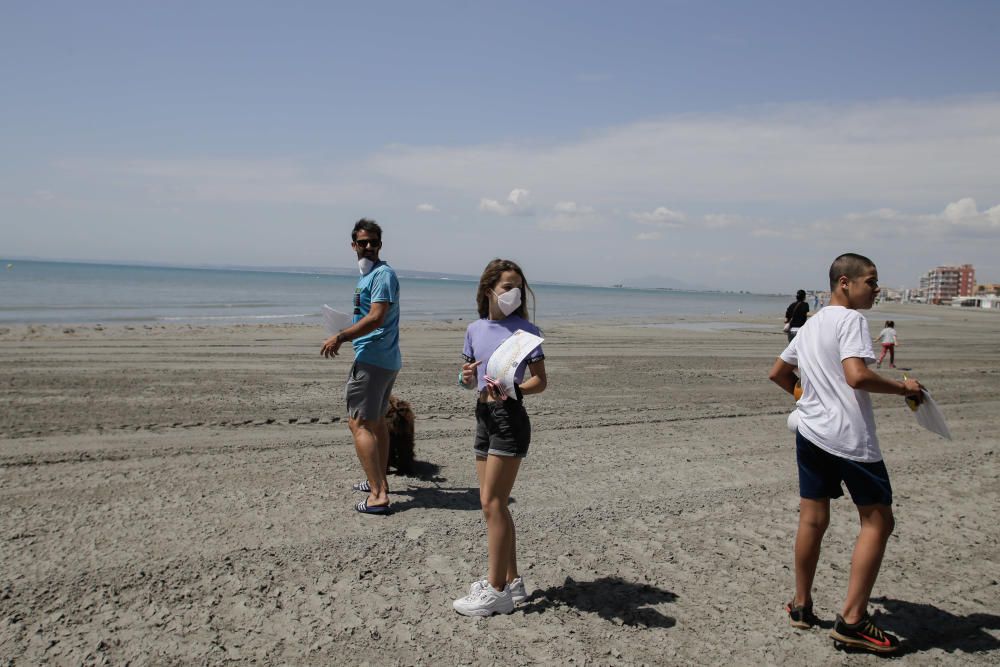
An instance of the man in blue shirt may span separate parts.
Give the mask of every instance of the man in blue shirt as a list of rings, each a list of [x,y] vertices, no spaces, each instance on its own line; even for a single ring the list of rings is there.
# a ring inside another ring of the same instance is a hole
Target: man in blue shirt
[[[355,360],[350,372],[345,391],[349,421],[357,455],[368,479],[353,486],[355,490],[367,492],[369,497],[355,505],[358,512],[372,514],[386,514],[390,509],[386,471],[389,454],[389,436],[385,415],[388,409],[390,393],[401,365],[399,342],[399,282],[393,269],[378,257],[382,242],[382,230],[374,220],[362,219],[356,223],[352,232],[352,247],[356,253],[361,274],[354,292],[353,324],[324,341],[321,352],[324,357],[335,357],[342,342],[351,341],[355,352]]]

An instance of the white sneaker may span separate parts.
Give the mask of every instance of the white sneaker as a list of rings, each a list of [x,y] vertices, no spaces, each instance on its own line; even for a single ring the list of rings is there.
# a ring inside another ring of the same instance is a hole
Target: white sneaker
[[[528,598],[522,577],[517,577],[508,584],[512,599],[515,604],[523,602]],[[482,589],[489,581],[485,579],[474,582],[470,585],[469,596],[473,597],[477,596]]]
[[[507,585],[509,589],[514,603],[520,603],[525,601],[528,597],[522,577],[517,577]]]
[[[510,586],[506,586],[502,591],[497,591],[488,583],[476,582],[473,587],[480,583],[479,591],[474,594],[470,592],[468,596],[456,600],[452,603],[455,611],[463,615],[470,616],[487,617],[498,613],[509,614],[514,610],[514,604],[510,590]]]
[[[469,593],[467,597],[477,597],[480,591],[488,584],[488,580],[486,578],[473,582],[470,586]]]

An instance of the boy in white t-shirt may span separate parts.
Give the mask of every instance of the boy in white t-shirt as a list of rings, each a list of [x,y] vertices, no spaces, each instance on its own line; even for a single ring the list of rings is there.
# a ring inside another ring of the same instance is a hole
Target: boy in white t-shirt
[[[786,607],[793,627],[810,628],[820,622],[813,613],[811,593],[823,536],[829,523],[830,499],[844,495],[840,483],[846,484],[859,513],[861,529],[852,555],[847,597],[830,635],[835,641],[882,654],[898,650],[898,639],[876,627],[866,609],[893,526],[892,490],[876,436],[870,392],[920,396],[921,385],[914,379],[898,381],[883,377],[868,368],[875,360],[867,320],[857,311],[871,308],[879,292],[877,269],[870,259],[850,252],[837,258],[830,267],[830,304],[808,320],[773,365],[768,378],[794,396],[796,381],[800,379],[803,393],[797,404],[799,422],[796,439],[800,497],[799,525],[795,543],[795,597]]]

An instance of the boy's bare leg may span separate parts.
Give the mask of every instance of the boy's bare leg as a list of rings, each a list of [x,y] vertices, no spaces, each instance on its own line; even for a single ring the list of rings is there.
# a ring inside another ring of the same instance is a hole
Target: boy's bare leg
[[[830,510],[830,499],[816,499],[800,498],[800,509],[799,524],[795,542],[795,576],[796,590],[794,600],[794,605],[805,605],[812,601],[811,593],[821,548],[822,539],[829,524]]]
[[[388,441],[387,430],[384,419],[373,421],[362,419],[349,419],[349,426],[353,436],[357,456],[363,468],[370,485],[371,489],[367,502],[369,506],[383,506],[389,504],[387,479],[385,473],[385,466],[388,454]],[[382,453],[383,443],[379,435],[380,430],[384,438],[384,444],[385,454]]]
[[[878,574],[888,539],[894,527],[894,519],[891,506],[885,505],[857,506],[862,526],[853,552],[847,596],[841,616],[847,624],[857,623],[866,613],[871,593]]]

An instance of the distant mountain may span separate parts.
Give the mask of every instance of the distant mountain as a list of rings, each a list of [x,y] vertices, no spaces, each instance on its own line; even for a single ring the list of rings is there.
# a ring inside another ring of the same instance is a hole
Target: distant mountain
[[[123,266],[157,268],[168,268],[265,272],[351,276],[358,276],[358,267],[305,266],[291,265],[253,265],[202,263],[178,263],[132,260],[101,260],[58,258],[44,258],[29,256],[0,257],[4,261],[46,262],[114,266]],[[479,282],[478,276],[459,274],[402,269],[394,267],[398,277],[409,278],[436,279]]]
[[[625,287],[670,289],[700,291],[713,289],[704,285],[688,283],[674,278],[660,275],[647,275],[638,277],[628,278],[621,281],[621,285]]]
[[[217,267],[221,268],[237,268],[241,270],[267,271],[301,273],[309,273],[350,276],[358,276],[358,269],[354,267],[349,268],[341,267],[279,266],[269,266],[267,267]],[[393,267],[398,277],[405,278],[437,279],[463,281],[478,281],[478,277],[469,275],[402,269]]]

